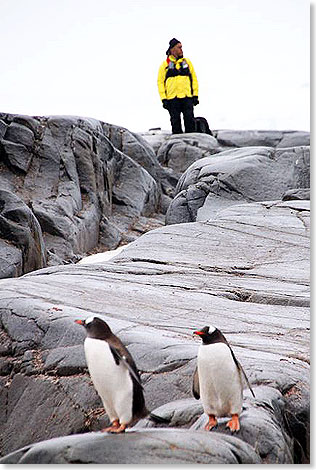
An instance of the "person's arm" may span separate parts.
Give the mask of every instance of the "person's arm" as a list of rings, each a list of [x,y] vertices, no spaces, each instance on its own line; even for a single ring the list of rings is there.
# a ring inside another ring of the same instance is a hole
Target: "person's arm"
[[[158,90],[161,100],[166,100],[165,80],[166,74],[166,61],[164,61],[160,67],[159,69],[158,76],[158,80],[157,82],[158,86]]]
[[[190,71],[192,79],[192,86],[193,96],[199,97],[198,96],[198,82],[196,74],[193,66],[190,60],[186,59],[189,66]]]

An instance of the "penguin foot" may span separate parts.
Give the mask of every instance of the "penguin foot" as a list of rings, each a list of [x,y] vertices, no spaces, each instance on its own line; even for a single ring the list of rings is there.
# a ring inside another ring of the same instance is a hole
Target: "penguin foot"
[[[125,430],[127,426],[128,425],[123,424],[122,423],[119,427],[115,428],[109,432],[114,433],[121,433],[125,432]]]
[[[120,427],[120,424],[118,420],[114,420],[111,424],[112,425],[108,427],[101,430],[101,432],[113,432]]]
[[[238,432],[240,430],[240,426],[238,414],[234,414],[233,413],[232,418],[227,424],[226,427],[229,427],[232,433],[234,432]]]
[[[215,415],[209,415],[209,421],[206,425],[204,429],[207,431],[209,431],[217,426],[218,423],[216,418]]]

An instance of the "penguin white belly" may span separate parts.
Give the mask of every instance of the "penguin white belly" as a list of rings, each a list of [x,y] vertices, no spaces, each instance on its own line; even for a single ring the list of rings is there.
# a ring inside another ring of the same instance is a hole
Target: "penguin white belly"
[[[132,419],[133,397],[133,383],[128,370],[125,365],[121,362],[117,365],[110,349],[109,344],[105,341],[87,337],[84,344],[85,354],[89,372],[93,383],[102,400],[105,409],[112,423],[117,418],[121,424],[126,424],[130,423]]]
[[[205,414],[212,414],[219,417],[235,414],[240,414],[242,409],[242,386],[241,377],[228,346],[225,343],[219,342],[200,346],[198,354],[198,368],[200,391],[200,395]]]

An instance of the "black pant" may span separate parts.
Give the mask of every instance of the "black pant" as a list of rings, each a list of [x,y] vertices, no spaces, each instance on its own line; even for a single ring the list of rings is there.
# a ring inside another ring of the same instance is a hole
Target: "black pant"
[[[168,101],[168,109],[170,116],[171,125],[173,134],[178,134],[183,133],[181,122],[181,112],[183,115],[184,125],[186,133],[195,132],[195,125],[193,107],[193,102],[192,98],[175,98]]]

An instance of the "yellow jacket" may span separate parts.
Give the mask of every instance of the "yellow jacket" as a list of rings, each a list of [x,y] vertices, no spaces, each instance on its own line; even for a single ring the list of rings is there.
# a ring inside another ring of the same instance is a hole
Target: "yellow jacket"
[[[174,56],[170,55],[160,66],[158,74],[158,89],[161,100],[167,99],[168,100],[175,98],[183,98],[187,97],[198,96],[198,81],[192,64],[189,59],[181,58],[177,60]]]

